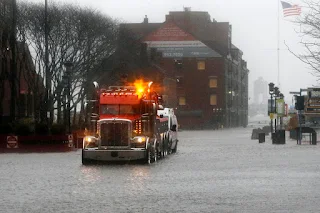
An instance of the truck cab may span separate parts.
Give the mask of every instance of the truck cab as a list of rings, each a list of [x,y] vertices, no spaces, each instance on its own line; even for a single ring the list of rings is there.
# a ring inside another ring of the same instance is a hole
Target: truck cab
[[[152,83],[149,82],[146,87],[118,86],[111,86],[106,89],[99,89],[97,93],[98,97],[95,102],[97,105],[95,115],[97,115],[95,135],[86,136],[83,141],[82,158],[82,163],[86,164],[92,161],[119,161],[142,160],[148,163],[157,161],[158,157],[163,157],[168,154],[177,150],[177,120],[172,109],[163,109],[159,100],[162,98],[150,88]],[[157,112],[164,110],[161,115]]]

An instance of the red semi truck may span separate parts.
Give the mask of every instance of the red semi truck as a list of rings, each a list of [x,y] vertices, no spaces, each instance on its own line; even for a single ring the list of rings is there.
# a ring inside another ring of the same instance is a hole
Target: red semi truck
[[[162,97],[157,94],[152,88],[152,82],[145,83],[142,81],[138,81],[132,86],[110,86],[106,88],[99,89],[96,83],[96,89],[97,98],[90,101],[95,103],[97,111],[93,114],[96,118],[96,128],[93,135],[88,135],[83,139],[82,160],[83,165],[96,161],[122,161],[139,160],[149,164],[171,153],[176,152],[178,143],[177,134],[178,123],[173,111],[173,109],[163,108],[162,103]]]

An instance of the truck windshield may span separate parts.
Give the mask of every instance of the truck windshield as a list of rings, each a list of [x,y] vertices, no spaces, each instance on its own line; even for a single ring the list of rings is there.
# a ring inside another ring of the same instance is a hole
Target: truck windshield
[[[105,105],[101,105],[101,106],[100,110],[101,114],[106,115],[133,115],[139,113],[139,107],[134,105],[128,105],[112,104],[109,104]]]

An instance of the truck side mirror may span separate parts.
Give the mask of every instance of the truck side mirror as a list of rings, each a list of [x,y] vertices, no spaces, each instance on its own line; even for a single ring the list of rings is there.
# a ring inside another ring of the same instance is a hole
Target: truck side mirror
[[[172,124],[171,131],[176,131],[177,126],[174,124],[173,126]]]

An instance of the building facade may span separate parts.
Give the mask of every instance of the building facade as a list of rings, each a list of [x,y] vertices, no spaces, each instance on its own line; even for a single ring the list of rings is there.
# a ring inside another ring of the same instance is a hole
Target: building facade
[[[12,0],[0,0],[0,122],[5,123],[10,120],[11,113],[10,109],[11,105],[12,89],[12,81],[11,77],[13,56],[10,41],[11,37],[12,17]],[[27,44],[20,42],[16,42],[15,46],[16,50],[16,78],[15,85],[16,83],[15,106],[15,118],[30,117],[34,116],[34,97],[29,84],[39,77],[35,74],[33,62]]]
[[[171,12],[167,15],[164,23],[149,23],[147,16],[142,23],[134,24],[123,24],[121,27],[131,31],[133,35],[143,43],[147,45],[149,51],[155,49],[162,53],[162,57],[158,65],[165,70],[167,75],[173,75],[176,81],[176,91],[172,92],[167,92],[166,97],[175,94],[176,106],[169,106],[176,108],[176,113],[182,128],[190,128],[195,129],[206,128],[231,127],[246,126],[248,121],[248,74],[247,63],[242,58],[243,52],[231,43],[232,34],[231,27],[228,22],[218,22],[211,20],[210,15],[206,12],[194,12],[187,8],[183,11]]]

